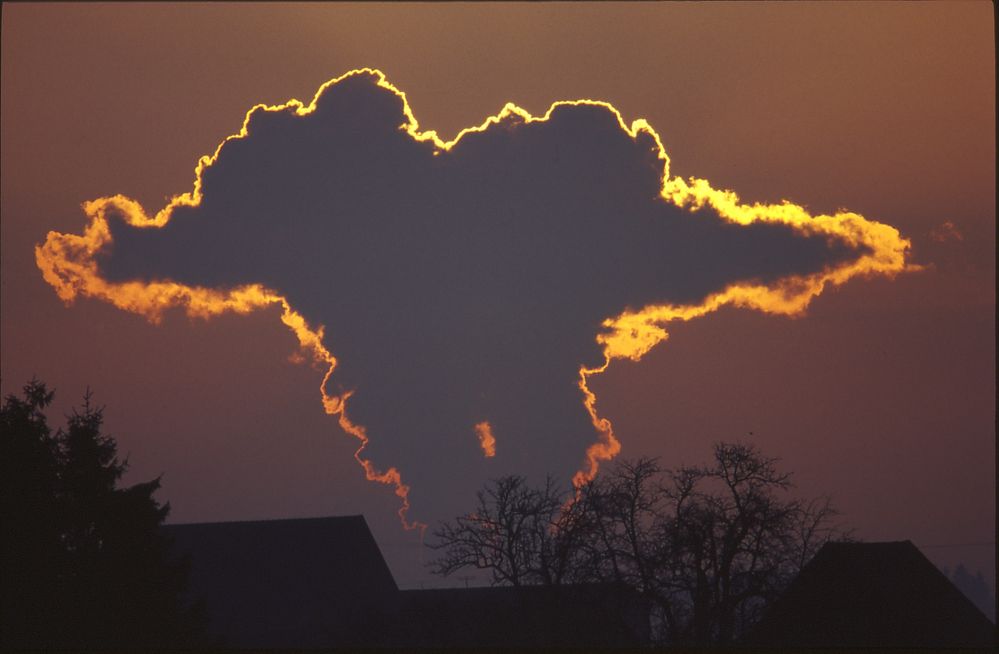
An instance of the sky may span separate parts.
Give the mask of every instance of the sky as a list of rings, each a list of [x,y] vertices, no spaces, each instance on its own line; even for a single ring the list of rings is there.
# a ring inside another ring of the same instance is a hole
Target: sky
[[[401,526],[399,484],[408,486],[406,521],[432,522],[471,509],[473,488],[492,475],[592,472],[586,448],[612,438],[593,426],[579,381],[593,394],[596,415],[610,420],[623,457],[657,456],[665,466],[703,462],[717,440],[749,439],[792,471],[802,495],[829,494],[860,539],[913,541],[940,566],[961,563],[995,577],[995,107],[993,17],[990,3],[414,4],[2,5],[1,391],[7,395],[35,375],[58,390],[54,415],[65,413],[91,387],[136,481],[162,474],[173,523],[364,513],[401,587],[442,585],[421,567],[420,535]],[[95,257],[107,281],[163,280],[220,290],[261,283],[288,302],[264,300],[256,311],[205,318],[133,305],[126,312],[87,292],[67,306],[36,264],[35,246],[81,234],[96,217],[106,220],[115,245]],[[838,272],[851,277],[790,312],[730,306],[664,326],[670,337],[635,359],[615,358],[602,373],[579,374],[601,365],[600,322],[649,305],[694,306],[733,282],[774,288],[783,278],[818,280]],[[787,222],[737,226],[711,201],[695,213],[657,196],[667,156],[670,179],[702,179],[750,204],[791,201],[813,216],[857,215],[812,235]],[[198,161],[239,130],[251,106],[311,102],[322,84],[360,68],[378,69],[324,88],[312,112],[258,111],[246,138],[227,142],[200,181],[200,206],[177,205],[163,230],[135,227],[193,189]],[[863,267],[874,246],[844,241],[842,225],[889,225],[911,243],[903,271]],[[371,483],[355,459],[358,425],[367,427],[369,477],[396,470],[401,482]],[[454,138],[510,103],[520,108],[489,129]],[[553,102],[596,99],[613,105],[565,105],[542,121]],[[495,439],[495,457],[478,448],[483,422]],[[326,336],[317,349],[307,338],[322,323]],[[288,330],[291,314],[304,318],[306,330]],[[336,399],[349,392],[346,423]]]

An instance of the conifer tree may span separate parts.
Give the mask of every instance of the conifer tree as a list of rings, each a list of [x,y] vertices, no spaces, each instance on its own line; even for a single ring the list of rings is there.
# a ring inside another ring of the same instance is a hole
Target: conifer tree
[[[116,441],[103,431],[103,409],[92,405],[89,391],[81,408],[68,417],[66,427],[52,434],[43,411],[54,397],[42,382],[33,381],[24,387],[24,399],[8,395],[0,412],[0,463],[3,475],[3,618],[2,644],[16,646],[96,647],[179,646],[197,644],[204,625],[203,610],[184,601],[188,563],[172,555],[168,539],[160,528],[169,511],[169,504],[160,504],[153,495],[161,487],[159,478],[127,487],[118,487],[128,463],[118,459]]]

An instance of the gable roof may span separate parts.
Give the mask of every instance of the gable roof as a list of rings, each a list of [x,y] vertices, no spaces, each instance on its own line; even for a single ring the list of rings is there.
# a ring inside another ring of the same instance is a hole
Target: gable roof
[[[167,525],[162,528],[173,538],[176,553],[190,555],[191,567],[189,589],[191,597],[205,599],[210,617],[209,632],[229,646],[278,647],[305,647],[347,644],[358,641],[373,642],[377,612],[394,599],[398,588],[362,515],[342,517]]]
[[[969,600],[909,541],[875,543],[826,543],[744,639],[747,644],[781,647],[818,647],[839,646],[862,647],[986,647],[995,643],[995,625]]]

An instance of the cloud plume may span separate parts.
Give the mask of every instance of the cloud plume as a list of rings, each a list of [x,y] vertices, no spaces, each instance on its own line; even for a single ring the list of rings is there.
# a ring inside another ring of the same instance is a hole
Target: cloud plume
[[[615,358],[637,359],[665,337],[669,321],[690,319],[730,304],[778,314],[798,314],[827,286],[858,276],[902,272],[909,243],[893,228],[848,212],[814,217],[795,204],[749,205],[701,180],[674,177],[657,133],[642,119],[628,125],[610,104],[586,100],[556,103],[540,118],[512,105],[448,142],[420,128],[403,94],[375,70],[354,71],[321,86],[312,102],[253,107],[240,130],[198,163],[194,191],[176,197],[153,217],[125,196],[99,198],[83,205],[90,222],[81,235],[53,233],[36,250],[37,264],[61,298],[96,297],[155,321],[172,306],[203,317],[276,305],[308,356],[326,370],[320,390],[324,408],[362,443],[356,455],[368,478],[390,484],[401,499],[404,522],[412,500],[425,507],[478,485],[483,478],[511,470],[535,474],[552,471],[587,479],[621,448],[610,422],[599,416],[587,380]]]

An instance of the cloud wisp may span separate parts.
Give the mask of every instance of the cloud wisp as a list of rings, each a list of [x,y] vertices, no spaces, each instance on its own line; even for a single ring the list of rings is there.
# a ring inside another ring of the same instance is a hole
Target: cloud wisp
[[[201,317],[278,305],[306,355],[325,370],[320,389],[323,407],[361,443],[355,455],[369,479],[390,484],[401,499],[404,525],[413,496],[425,507],[504,469],[533,473],[566,472],[583,482],[621,449],[610,422],[598,414],[587,380],[617,358],[638,359],[666,337],[668,322],[698,317],[728,304],[786,316],[800,314],[825,287],[859,276],[896,274],[906,269],[908,242],[895,229],[850,212],[813,216],[794,203],[744,205],[732,192],[715,190],[704,180],[671,177],[669,160],[655,131],[643,119],[627,124],[611,104],[587,100],[555,103],[541,118],[509,103],[496,115],[446,141],[420,127],[404,95],[378,71],[365,68],[323,84],[309,105],[296,101],[250,109],[242,128],[197,165],[195,186],[150,217],[137,202],[118,194],[84,203],[89,222],[81,235],[52,232],[35,250],[39,269],[66,303],[80,296],[98,298],[156,322],[172,306]]]

